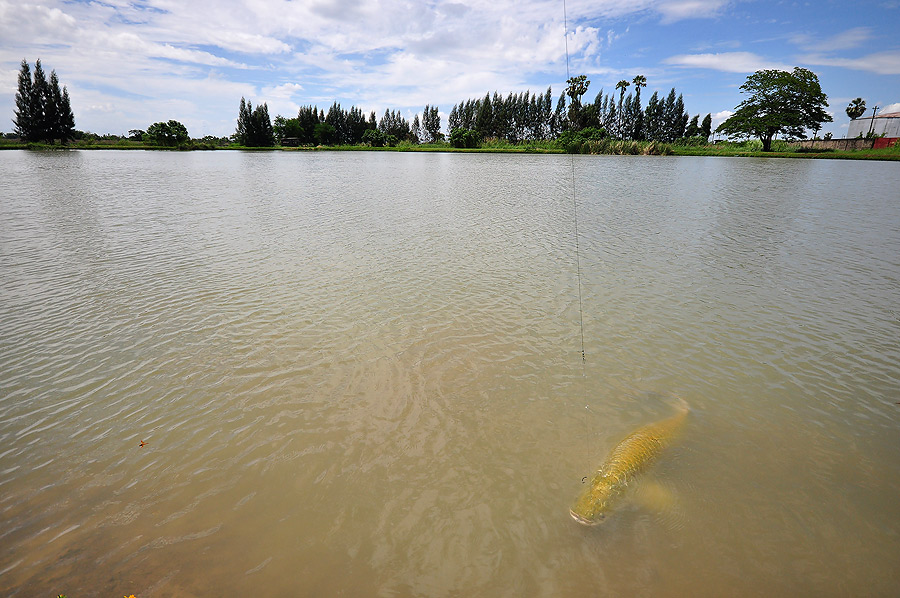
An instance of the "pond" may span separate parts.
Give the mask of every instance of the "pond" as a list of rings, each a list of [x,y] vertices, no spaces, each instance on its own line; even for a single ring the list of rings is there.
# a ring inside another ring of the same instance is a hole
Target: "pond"
[[[0,594],[11,596],[56,595],[536,596],[892,595],[900,583],[900,169],[895,163],[776,159],[323,152],[7,152],[0,154],[0,538]],[[602,526],[582,527],[568,513],[584,482],[627,433],[676,413],[679,397],[691,407],[677,438],[641,476]]]

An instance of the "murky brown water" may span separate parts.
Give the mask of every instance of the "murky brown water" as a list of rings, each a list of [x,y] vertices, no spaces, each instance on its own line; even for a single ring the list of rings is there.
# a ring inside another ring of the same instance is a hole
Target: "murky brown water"
[[[631,596],[896,595],[900,576],[900,173],[898,164],[767,159],[579,157],[575,159],[586,359],[582,365],[569,157],[358,153],[285,153],[1,152],[0,162],[0,595],[89,596]],[[601,528],[579,527],[567,514],[583,480],[625,433],[672,413],[672,392],[693,407],[680,440],[636,486],[636,494]]]

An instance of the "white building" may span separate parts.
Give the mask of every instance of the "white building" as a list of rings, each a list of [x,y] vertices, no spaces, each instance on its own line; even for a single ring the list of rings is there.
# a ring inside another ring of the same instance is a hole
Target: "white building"
[[[882,114],[872,117],[863,117],[850,121],[849,128],[846,136],[849,140],[860,136],[866,137],[870,131],[875,135],[882,135],[888,138],[896,138],[900,137],[900,112],[894,112],[892,113]]]

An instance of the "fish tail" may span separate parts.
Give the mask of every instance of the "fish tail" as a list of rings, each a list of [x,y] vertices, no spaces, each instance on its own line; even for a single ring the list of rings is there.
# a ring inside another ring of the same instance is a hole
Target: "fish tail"
[[[690,412],[690,408],[687,402],[682,398],[678,395],[673,392],[669,393],[676,402],[676,406],[684,413]]]

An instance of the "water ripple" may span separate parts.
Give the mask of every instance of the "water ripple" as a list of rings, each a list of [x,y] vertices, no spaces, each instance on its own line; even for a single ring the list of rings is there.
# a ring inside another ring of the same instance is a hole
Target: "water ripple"
[[[482,595],[691,594],[829,593],[837,586],[885,594],[900,581],[890,575],[898,549],[897,383],[900,378],[900,208],[887,199],[898,181],[893,165],[806,161],[576,157],[586,360],[581,362],[570,157],[319,153],[3,152],[0,213],[0,536],[0,592],[11,595],[93,592],[145,595],[272,594]],[[693,406],[683,443],[655,472],[678,497],[677,527],[629,506],[603,530],[581,530],[566,512],[584,477],[624,433],[668,413],[671,390]]]

